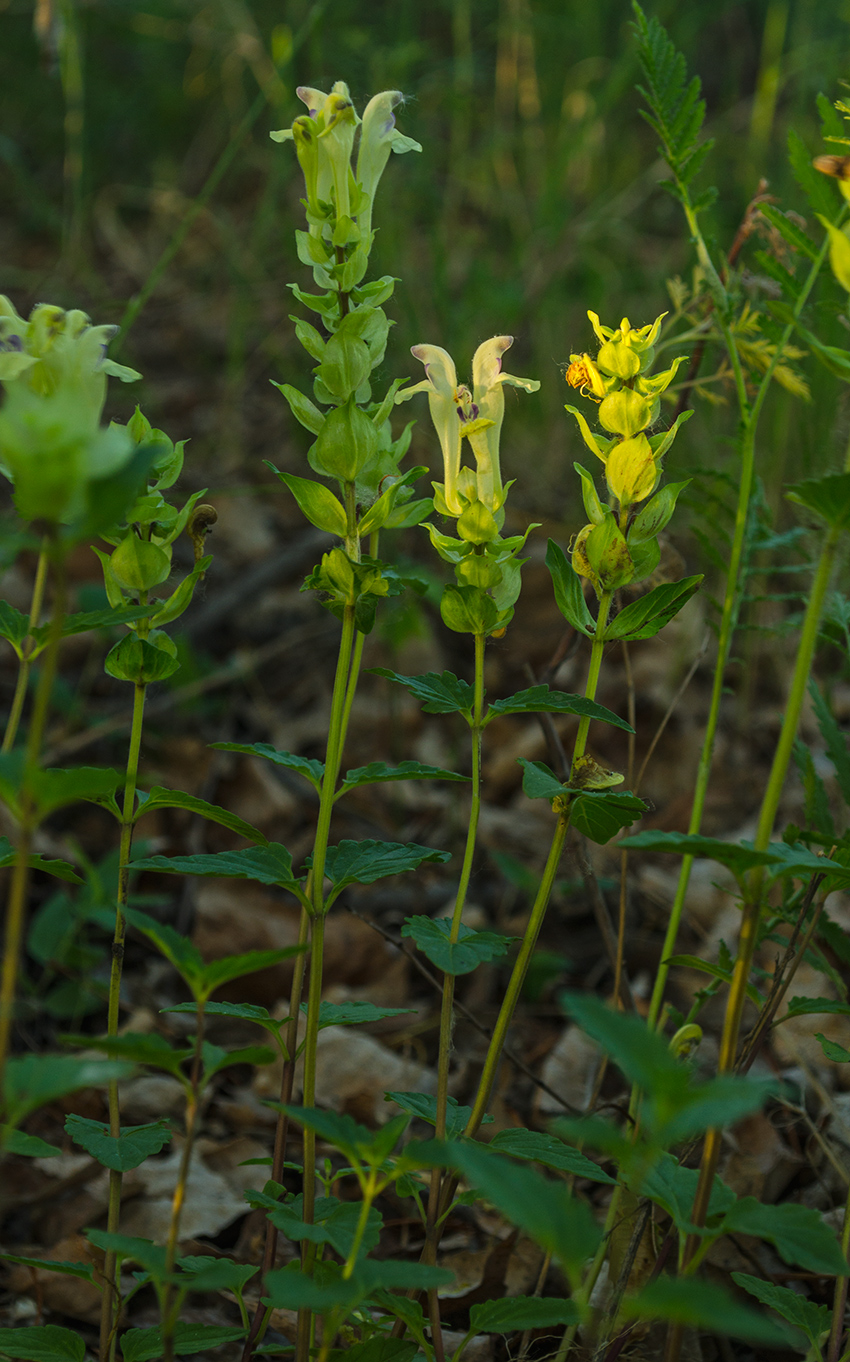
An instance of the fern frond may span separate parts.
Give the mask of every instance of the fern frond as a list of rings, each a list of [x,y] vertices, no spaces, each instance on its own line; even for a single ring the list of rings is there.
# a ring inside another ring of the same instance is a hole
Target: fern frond
[[[637,38],[638,56],[647,85],[637,87],[648,107],[648,111],[642,110],[642,115],[657,133],[661,141],[661,153],[668,162],[681,190],[700,168],[711,146],[711,142],[700,144],[699,139],[705,116],[705,102],[700,96],[701,84],[697,75],[688,80],[684,55],[676,50],[665,30],[655,17],[648,20],[638,3],[634,0],[634,30]]]

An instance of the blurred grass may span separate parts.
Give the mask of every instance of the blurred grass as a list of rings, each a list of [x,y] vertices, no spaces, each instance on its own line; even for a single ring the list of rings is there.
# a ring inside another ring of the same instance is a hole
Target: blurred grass
[[[193,436],[192,461],[216,453],[224,477],[236,483],[260,477],[260,454],[286,462],[307,446],[267,379],[284,377],[307,388],[310,364],[291,335],[289,280],[306,283],[291,240],[301,212],[294,155],[267,138],[301,109],[293,87],[347,80],[359,108],[379,88],[401,88],[409,98],[398,125],[423,144],[423,155],[392,159],[379,193],[374,271],[401,277],[389,312],[397,319],[385,375],[416,372],[407,347],[424,339],[448,347],[464,370],[477,343],[497,331],[516,335],[512,371],[543,379],[540,397],[505,428],[507,472],[524,471],[514,504],[574,519],[576,436],[562,409],[566,396],[559,370],[573,349],[592,348],[587,307],[616,323],[623,314],[644,323],[669,305],[665,279],[688,270],[691,258],[677,206],[656,185],[664,173],[633,87],[638,76],[626,0],[453,0],[424,5],[413,1],[213,0],[207,3],[45,0],[32,4],[0,0],[4,116],[0,130],[0,190],[8,210],[0,231],[0,286],[23,311],[40,299],[85,306],[98,321],[119,321],[179,232],[185,235],[127,334],[122,357],[147,375],[141,400],[174,437]],[[835,98],[848,74],[849,0],[693,0],[689,5],[649,4],[702,79],[715,148],[706,175],[721,187],[711,229],[727,247],[762,176],[785,208],[804,209],[784,158],[788,128],[795,127],[815,154],[822,150],[814,101],[819,90]],[[778,390],[765,418],[762,469],[789,478],[828,465],[837,450],[835,382],[809,363],[813,400],[807,407]],[[691,465],[729,467],[733,409],[703,405],[676,447],[677,472]],[[837,300],[827,280],[818,305],[828,338],[841,341]],[[421,420],[414,450],[433,454]],[[126,417],[128,391],[112,397]]]

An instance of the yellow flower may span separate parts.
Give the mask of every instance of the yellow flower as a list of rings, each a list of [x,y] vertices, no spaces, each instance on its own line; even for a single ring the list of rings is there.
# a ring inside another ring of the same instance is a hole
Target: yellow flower
[[[605,396],[606,390],[604,382],[597,366],[587,353],[579,355],[573,354],[565,377],[569,386],[579,389],[584,395],[600,399]]]

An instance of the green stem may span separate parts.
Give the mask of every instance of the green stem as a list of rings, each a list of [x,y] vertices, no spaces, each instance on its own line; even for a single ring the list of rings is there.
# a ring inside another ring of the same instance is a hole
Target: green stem
[[[360,541],[357,529],[356,498],[356,485],[354,481],[344,483],[344,499],[347,522],[347,530],[345,538],[345,551],[348,557],[356,562],[360,562]]]
[[[794,309],[793,322],[786,326],[762,380],[751,410],[739,380],[740,364],[734,339],[725,324],[721,326],[734,372],[744,427],[741,436],[741,472],[734,530],[718,640],[718,650],[708,718],[700,758],[688,831],[690,836],[700,833],[710,777],[726,671],[740,606],[740,572],[745,543],[754,475],[756,428],[773,375],[809,296],[828,252],[828,238],[812,265]],[[694,858],[686,855],[682,863],[647,1017],[648,1026],[655,1027],[659,1025],[669,969],[668,959],[674,954]]]
[[[284,1044],[285,1053],[279,1095],[281,1107],[291,1102],[296,1060],[298,1024],[305,971],[305,956],[303,952],[295,958],[292,985],[290,994],[289,1017]],[[288,1132],[288,1116],[280,1110],[277,1121],[271,1173],[271,1181],[282,1183]],[[268,1309],[259,1299],[243,1350],[242,1362],[251,1362],[255,1348],[263,1338],[268,1320]],[[278,1230],[267,1217],[262,1268],[263,1277],[275,1266],[278,1239]],[[305,946],[308,939],[310,918],[302,905],[299,927],[298,945]]]
[[[531,913],[489,1045],[472,1112],[464,1132],[467,1137],[474,1137],[480,1127],[491,1096],[508,1029],[518,1002],[530,960],[537,942],[563,849],[569,825],[569,813],[566,809],[559,816],[546,864]]]
[[[528,966],[539,936],[569,826],[570,814],[569,805],[566,801],[561,809],[546,864],[519,951],[488,1048],[472,1112],[464,1133],[469,1137],[475,1136],[480,1126],[490,1099],[508,1030],[521,992]],[[612,596],[610,591],[601,595],[584,698],[595,700],[604,648],[604,639]],[[572,771],[586,750],[590,719],[582,717],[577,731],[571,766]]]
[[[366,635],[357,629],[355,637],[353,652],[348,679],[341,725],[340,748],[340,758],[344,748],[352,709],[359,678]],[[374,532],[370,537],[369,556],[377,559],[379,542],[379,532]],[[359,537],[357,540],[359,557]]]
[[[473,864],[481,806],[481,741],[484,704],[484,658],[486,639],[484,634],[475,634],[474,639],[475,652],[474,673],[474,697],[471,724],[472,769],[471,802],[464,856],[452,917],[449,940],[453,943],[458,941]],[[445,973],[443,979],[438,1058],[435,1129],[435,1139],[445,1139],[447,1113],[449,1068],[452,1045],[454,992],[455,980],[453,975]],[[435,1167],[431,1173],[426,1231],[426,1244],[423,1262],[435,1263],[439,1236],[440,1204],[443,1172]]]
[[[20,830],[16,858],[9,886],[3,959],[0,977],[0,1095],[2,1090],[13,1022],[17,975],[22,945],[29,880],[29,860],[34,832],[40,818],[31,791],[31,778],[38,764],[55,676],[66,611],[66,583],[64,559],[60,551],[50,553],[54,571],[54,601],[50,632],[37,688],[21,774],[21,797]]]
[[[134,822],[136,789],[146,693],[146,684],[136,684],[134,688],[134,705],[126,771],[119,852],[118,882],[109,989],[107,1033],[111,1037],[118,1033],[121,982],[126,924],[124,913],[128,900],[130,872],[130,859]],[[115,1344],[114,1322],[119,1303],[118,1290],[117,1260],[114,1252],[108,1251],[104,1266],[105,1285],[102,1298],[100,1336],[100,1362],[107,1362],[114,1356]],[[121,1171],[110,1170],[107,1231],[115,1234],[119,1230],[122,1184]],[[108,1101],[110,1133],[113,1138],[120,1138],[120,1112],[117,1080],[111,1080],[108,1086]]]
[[[165,1274],[167,1279],[173,1275],[178,1246],[180,1220],[185,1199],[192,1152],[200,1106],[200,1097],[205,1015],[204,1002],[201,998],[197,1008],[197,1027],[189,1093],[187,1099],[184,1142],[176,1187],[173,1195],[171,1218],[166,1248]],[[173,1285],[166,1279],[162,1297],[162,1332],[163,1356],[166,1362],[174,1362],[174,1337],[180,1305],[172,1306]]]
[[[324,911],[312,917],[307,1014],[304,1053],[302,1104],[305,1108],[315,1106],[316,1059],[322,986],[324,927]],[[315,1132],[305,1128],[303,1132],[303,1200],[302,1217],[306,1224],[313,1224],[315,1208],[316,1169],[315,1152]],[[312,1313],[308,1310],[299,1310],[298,1317],[296,1356],[299,1362],[307,1362],[310,1350]],[[302,1260],[305,1271],[311,1271],[315,1258],[315,1247],[308,1242],[304,1247]]]
[[[35,641],[33,637],[33,631],[38,624],[41,613],[49,562],[47,548],[47,541],[43,540],[38,559],[29,615],[28,633],[23,643],[15,691],[9,717],[0,752],[4,754],[12,750],[17,734],[25,702]]]
[[[304,1041],[303,1106],[313,1106],[315,1101],[316,1054],[322,986],[324,925],[324,872],[337,777],[341,759],[343,733],[342,728],[355,632],[355,612],[353,604],[344,609],[342,632],[333,692],[325,766],[310,877],[312,927],[306,1029]],[[315,1202],[315,1133],[305,1129],[303,1136],[303,1220],[312,1224]],[[310,1345],[309,1312],[300,1311],[298,1325],[297,1362],[307,1362]],[[304,1255],[305,1269],[309,1269],[313,1260],[312,1246],[307,1244]]]
[[[342,1272],[343,1279],[348,1280],[353,1274],[368,1222],[369,1212],[379,1191],[374,1170],[370,1174],[367,1185],[363,1189],[363,1195],[357,1224],[350,1251]]]
[[[585,690],[585,697],[591,699],[595,698],[604,650],[604,638],[612,596],[612,592],[604,592],[600,598],[598,614],[591,654],[591,658]],[[580,720],[575,743],[571,770],[575,771],[576,763],[584,756],[591,721],[589,717],[583,716]]]
[[[826,1357],[826,1362],[838,1362],[842,1337],[844,1333],[844,1319],[848,1289],[848,1276],[836,1277],[834,1293],[833,1315]],[[847,1260],[850,1249],[850,1188],[848,1188],[844,1211],[844,1219],[841,1240],[842,1253]]]

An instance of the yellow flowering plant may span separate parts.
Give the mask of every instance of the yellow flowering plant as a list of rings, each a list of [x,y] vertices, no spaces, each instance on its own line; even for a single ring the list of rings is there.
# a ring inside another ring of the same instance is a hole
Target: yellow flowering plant
[[[679,355],[667,369],[655,374],[650,373],[665,312],[652,323],[635,329],[625,317],[617,330],[601,325],[597,313],[587,312],[601,347],[595,359],[588,354],[572,354],[565,381],[598,405],[598,421],[606,435],[595,435],[582,411],[568,404],[566,408],[576,419],[585,445],[603,463],[609,502],[603,504],[596,491],[593,476],[581,464],[574,465],[581,479],[584,505],[590,523],[577,533],[572,548],[573,569],[592,583],[598,596],[648,577],[657,568],[660,556],[657,536],[672,516],[677,498],[687,482],[668,487],[653,497],[661,477],[663,459],[691,411],[681,412],[669,430],[652,435],[647,432],[658,421],[661,397],[687,357]],[[634,508],[652,498],[639,512]]]

